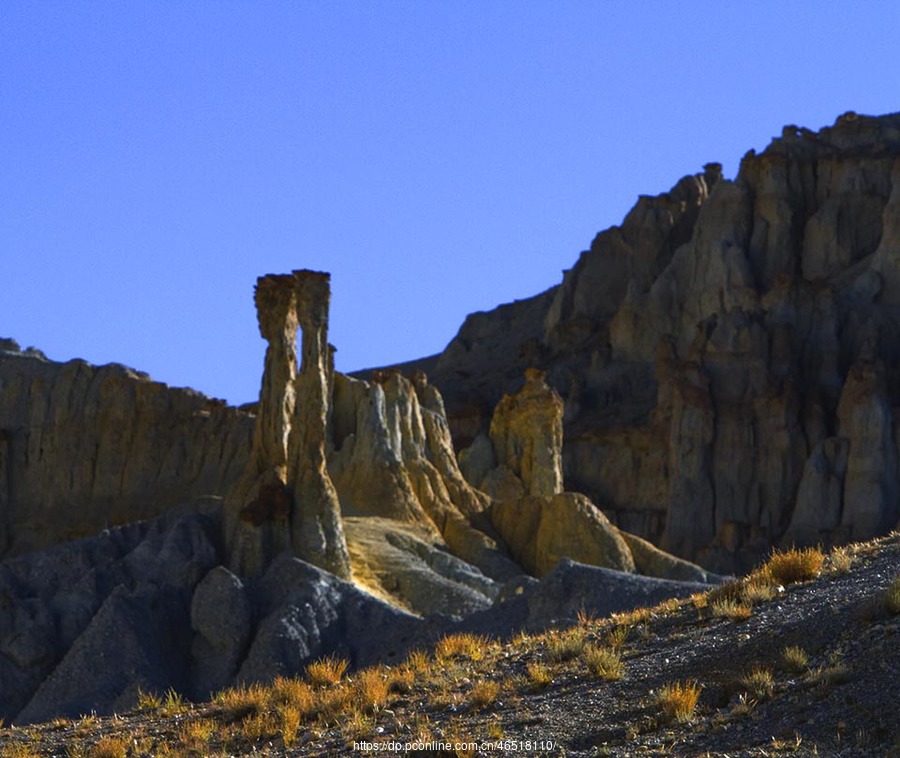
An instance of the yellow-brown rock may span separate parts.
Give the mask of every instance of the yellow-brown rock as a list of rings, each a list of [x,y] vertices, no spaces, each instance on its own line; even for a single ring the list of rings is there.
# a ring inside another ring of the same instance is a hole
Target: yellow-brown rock
[[[563,493],[552,496],[531,496],[494,503],[491,510],[491,520],[512,554],[529,572],[538,577],[545,575],[564,557],[577,562],[629,572],[634,572],[635,564],[629,548],[618,531],[595,505],[583,495],[576,493]]]
[[[327,341],[328,310],[330,298],[329,274],[302,270],[289,275],[270,275],[258,278],[255,296],[260,333],[268,342],[256,425],[250,457],[243,475],[227,497],[226,534],[232,568],[243,574],[259,574],[277,553],[289,548],[299,557],[344,578],[350,576],[350,565],[340,518],[340,504],[326,467],[325,453],[326,425],[329,403],[329,349]],[[298,371],[296,344],[298,326],[302,328],[302,354]]]
[[[525,373],[525,385],[517,394],[504,396],[495,409],[490,428],[490,436],[499,466],[504,466],[521,479],[527,494],[535,496],[552,496],[563,492],[562,460],[561,456],[563,433],[563,402],[558,393],[547,385],[543,372],[536,369],[528,369]]]

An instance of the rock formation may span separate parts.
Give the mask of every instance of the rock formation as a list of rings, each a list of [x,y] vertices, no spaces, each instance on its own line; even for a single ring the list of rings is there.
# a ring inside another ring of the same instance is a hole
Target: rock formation
[[[252,415],[191,390],[171,388],[117,363],[98,367],[76,359],[63,364],[50,361],[36,350],[21,351],[11,339],[0,341],[0,557],[40,549],[59,542],[96,533],[105,527],[153,517],[204,496],[223,496],[244,469],[253,428]]]
[[[329,350],[327,340],[328,309],[330,298],[329,275],[305,270],[288,275],[270,275],[258,278],[255,295],[260,332],[267,345],[257,421],[249,460],[239,482],[229,494],[227,530],[232,568],[243,574],[259,574],[276,555],[287,548],[302,558],[341,577],[350,577],[349,561],[340,518],[340,503],[326,468],[325,455],[326,422],[329,404]],[[298,324],[302,330],[302,358],[298,372],[296,345]]]
[[[601,232],[557,287],[527,300],[470,316],[442,355],[416,362],[443,392],[452,431],[465,469],[485,473],[485,446],[492,410],[501,397],[521,388],[520,372],[531,365],[541,370],[565,401],[564,489],[585,492],[618,525],[706,566],[730,572],[748,569],[775,544],[793,540],[834,542],[869,537],[897,525],[897,410],[900,406],[900,192],[900,114],[875,118],[850,114],[818,132],[789,127],[763,153],[748,152],[734,181],[725,179],[714,163],[657,197],[642,197],[620,226]],[[508,492],[509,479],[492,483]],[[814,499],[827,491],[827,505]]]

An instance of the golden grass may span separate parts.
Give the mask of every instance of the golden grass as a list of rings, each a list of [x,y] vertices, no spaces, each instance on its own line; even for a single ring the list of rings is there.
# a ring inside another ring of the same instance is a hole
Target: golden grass
[[[605,641],[607,646],[614,649],[618,649],[622,647],[626,641],[631,631],[631,627],[626,625],[617,625],[605,635]]]
[[[349,661],[345,659],[332,656],[328,656],[316,660],[312,662],[307,666],[305,671],[307,679],[315,686],[327,686],[339,683],[349,667]]]
[[[563,632],[552,630],[544,635],[547,659],[554,663],[562,663],[576,658],[582,654],[585,646],[584,630],[578,626]]]
[[[277,730],[281,737],[286,748],[291,748],[296,740],[297,734],[304,715],[304,711],[296,705],[288,704],[282,707],[278,712],[278,719]]]
[[[550,685],[553,681],[553,677],[549,668],[544,663],[537,661],[529,661],[526,665],[526,670],[527,678],[533,687],[538,689],[542,689]]]
[[[20,743],[12,743],[0,748],[0,758],[40,758],[40,754],[34,751],[30,746]]]
[[[609,681],[621,679],[624,673],[625,668],[620,656],[616,651],[610,648],[589,645],[584,648],[583,656],[586,666],[594,676]]]
[[[223,690],[215,694],[213,698],[213,703],[222,709],[227,719],[241,719],[258,713],[266,707],[269,696],[269,692],[263,687],[257,684],[240,686]]]
[[[798,646],[789,646],[783,650],[781,663],[783,669],[791,673],[801,673],[807,670],[809,662],[809,657],[805,650]]]
[[[189,750],[193,750],[202,753],[206,753],[205,749],[213,735],[217,732],[218,725],[213,719],[190,719],[183,724],[178,731],[178,743]]]
[[[852,567],[855,560],[855,556],[852,550],[846,546],[834,548],[827,557],[825,567],[829,573],[838,574],[842,574],[848,572]]]
[[[456,658],[465,658],[476,662],[481,660],[493,642],[488,637],[464,633],[448,634],[439,640],[434,649],[434,657],[439,662],[444,662]]]
[[[472,689],[469,697],[469,701],[474,708],[479,709],[487,707],[493,704],[496,700],[500,693],[501,688],[499,682],[492,680],[483,680],[476,683]]]
[[[693,716],[702,688],[697,682],[689,681],[685,682],[676,682],[662,687],[656,694],[656,703],[668,719],[684,723],[690,721]]]
[[[814,548],[798,549],[794,548],[786,551],[775,551],[764,566],[760,569],[759,573],[770,578],[771,582],[785,585],[816,578],[821,570],[826,557],[820,548]]]
[[[128,750],[128,742],[125,737],[117,736],[108,736],[100,739],[91,749],[89,753],[90,758],[126,758]]]
[[[742,621],[746,620],[750,617],[752,610],[750,606],[735,600],[723,599],[712,601],[709,605],[709,610],[712,616],[716,618],[723,618],[735,621]]]
[[[354,680],[356,704],[365,712],[374,712],[384,707],[388,701],[392,683],[386,669],[382,667],[375,667],[360,671]]]

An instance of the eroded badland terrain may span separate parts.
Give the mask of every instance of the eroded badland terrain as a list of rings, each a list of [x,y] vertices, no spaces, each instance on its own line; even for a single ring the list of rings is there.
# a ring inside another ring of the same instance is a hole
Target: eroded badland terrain
[[[339,755],[375,752],[462,755],[900,755],[900,540],[900,117],[847,114],[819,132],[790,126],[760,154],[747,153],[733,182],[713,163],[661,195],[641,197],[621,225],[601,232],[558,285],[534,297],[470,316],[442,354],[352,377],[335,371],[328,335],[331,278],[309,270],[259,277],[254,291],[260,332],[267,345],[259,403],[238,409],[190,390],[170,388],[121,365],[57,364],[9,339],[0,342],[0,714],[0,755]]]

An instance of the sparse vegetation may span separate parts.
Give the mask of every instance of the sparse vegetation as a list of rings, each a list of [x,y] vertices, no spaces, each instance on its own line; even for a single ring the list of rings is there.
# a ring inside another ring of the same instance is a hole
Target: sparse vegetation
[[[575,627],[564,632],[551,631],[545,636],[547,660],[554,663],[561,663],[575,659],[581,654],[585,646],[585,641],[583,631],[580,627]]]
[[[750,606],[733,600],[725,599],[710,602],[709,608],[711,615],[716,618],[723,618],[735,621],[742,621],[746,620],[751,616],[752,610]]]
[[[648,654],[709,637],[732,640],[739,648],[762,628],[768,634],[773,620],[790,611],[791,598],[810,595],[804,590],[795,594],[780,588],[767,564],[746,578],[714,588],[711,592],[602,620],[583,613],[574,627],[516,636],[512,643],[502,645],[486,637],[468,634],[448,635],[437,642],[433,651],[416,650],[397,666],[378,666],[349,672],[347,660],[331,657],[312,662],[300,677],[277,677],[271,684],[229,688],[217,694],[209,704],[191,705],[175,692],[138,692],[138,709],[127,726],[91,714],[76,721],[58,719],[45,726],[52,736],[66,732],[64,753],[71,758],[153,755],[167,758],[292,751],[305,756],[310,745],[328,739],[329,750],[338,754],[354,741],[400,734],[404,739],[476,741],[519,736],[509,714],[543,707],[595,687],[597,704],[604,700],[602,680],[623,680],[608,691],[618,697],[644,685]],[[656,732],[665,740],[686,733],[679,725],[689,723],[688,734],[723,734],[739,718],[770,718],[773,708],[760,708],[760,703],[809,693],[813,701],[834,701],[826,689],[850,681],[860,647],[843,633],[826,652],[813,640],[811,654],[797,645],[773,647],[771,659],[744,671],[738,659],[725,659],[706,681],[703,669],[682,669],[683,658],[675,658],[681,679],[658,688],[651,699],[658,712],[614,727],[631,741]],[[872,634],[885,651],[895,633],[900,576],[886,587],[855,594],[856,603],[848,604],[848,634]],[[24,758],[51,753],[39,730],[7,729],[0,756]],[[764,603],[785,591],[784,605],[753,616],[753,603]],[[877,723],[866,727],[862,741],[883,748],[884,740]],[[746,625],[709,627],[709,618],[750,619]],[[859,722],[850,718],[843,744],[852,744]],[[859,565],[866,562],[865,550],[856,546],[846,551]],[[779,733],[780,755],[791,750],[790,732]],[[860,622],[861,606],[868,606],[877,625]],[[709,688],[710,709],[699,708],[704,685]],[[840,697],[856,697],[859,675]],[[664,671],[661,656],[652,675],[658,684]],[[829,567],[827,581],[848,584]],[[632,694],[630,708],[647,706]],[[462,746],[459,754],[474,754],[470,747]],[[755,656],[761,655],[758,645],[749,642]],[[162,724],[148,734],[145,724]],[[798,628],[788,639],[802,639]],[[553,685],[552,697],[540,692]]]
[[[599,647],[594,645],[588,645],[585,649],[583,655],[586,664],[590,672],[595,676],[608,681],[621,679],[624,673],[624,665],[618,653],[610,648]]]
[[[470,699],[472,706],[478,709],[484,708],[493,704],[496,700],[500,693],[500,684],[492,680],[484,680],[476,683],[471,692]]]
[[[435,660],[445,661],[455,658],[466,658],[472,661],[481,661],[486,650],[491,644],[491,640],[482,636],[462,633],[448,635],[439,640],[434,651]]]
[[[697,682],[693,681],[677,682],[661,687],[656,696],[657,704],[666,717],[680,723],[690,721],[693,716],[702,688]]]
[[[306,668],[306,675],[311,684],[315,686],[326,686],[336,684],[341,680],[349,665],[349,661],[345,659],[340,659],[333,656],[329,656],[312,662]]]
[[[128,750],[128,741],[123,736],[109,736],[101,738],[89,752],[90,758],[126,758]]]
[[[527,677],[532,686],[538,689],[542,689],[550,685],[553,681],[553,677],[548,667],[540,661],[529,661],[526,666]]]
[[[891,615],[895,615],[900,614],[900,575],[893,581],[883,595],[882,603],[885,611]]]
[[[757,574],[770,577],[771,582],[785,585],[816,578],[821,570],[826,557],[820,548],[808,548],[806,549],[792,549],[785,551],[775,551]]]
[[[774,685],[774,678],[771,670],[761,666],[755,666],[739,678],[737,683],[740,689],[747,693],[751,697],[760,701],[766,699],[771,695]]]
[[[809,663],[809,658],[807,653],[800,646],[790,646],[785,648],[782,654],[782,667],[787,671],[791,673],[801,673],[807,670]]]

